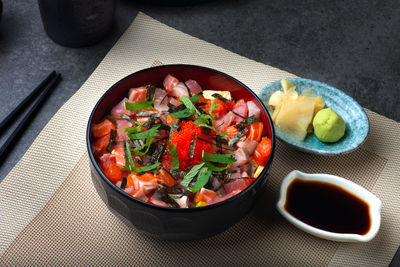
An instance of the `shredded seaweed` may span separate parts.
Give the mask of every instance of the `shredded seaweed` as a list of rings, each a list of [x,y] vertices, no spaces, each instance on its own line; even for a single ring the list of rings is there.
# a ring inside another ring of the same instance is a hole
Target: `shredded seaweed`
[[[203,135],[211,136],[211,129],[206,127],[202,127],[201,132]]]
[[[221,95],[217,93],[214,93],[212,96],[217,99],[225,103],[229,103],[230,101]]]
[[[160,130],[172,131],[171,130],[171,126],[170,125],[161,123],[159,129]]]
[[[189,148],[189,158],[193,158],[195,150],[197,137],[197,133],[196,132],[194,137],[191,141]]]
[[[187,173],[188,172],[177,170],[172,170],[169,172],[175,176],[184,177]]]
[[[134,139],[136,140],[132,140],[132,142],[134,146],[135,147],[137,148],[145,146],[144,145],[144,141],[141,139]]]
[[[179,204],[172,198],[170,197],[166,191],[167,190],[161,189],[163,188],[159,188],[156,190],[160,193],[161,197],[161,200],[168,204],[170,207],[175,208],[180,208]]]
[[[165,94],[161,101],[160,100],[160,105],[164,102],[168,95],[169,94]]]
[[[187,86],[185,82],[183,82],[183,83],[186,88],[188,92],[189,97],[191,98],[192,96],[192,94],[189,87]]]
[[[209,143],[213,145],[217,145],[217,144],[208,140],[204,139],[200,137],[197,137],[197,139],[198,139],[205,142]],[[221,148],[223,149],[233,151],[235,151],[235,149],[224,147]]]
[[[134,125],[138,125],[137,121],[133,120],[132,118],[125,114],[121,114],[120,117],[130,122]]]
[[[178,106],[175,106],[170,103],[167,104],[167,105],[169,108],[168,112],[171,113],[173,113],[186,109],[185,105],[182,104]]]
[[[113,129],[110,130],[110,135],[109,142],[105,150],[108,152],[110,152],[113,145],[114,145],[117,133],[117,131]]]
[[[243,119],[245,119],[247,118],[239,114],[228,108],[227,107],[227,111],[231,112],[235,115]]]
[[[163,154],[166,147],[166,144],[161,145],[157,146],[151,157],[151,158],[150,162],[153,163],[159,162],[161,157]]]
[[[233,126],[235,127],[235,128],[240,130],[241,129],[242,129],[252,124],[257,121],[258,121],[256,117],[254,116],[256,115],[253,115],[251,116],[247,118],[246,118],[239,123]]]
[[[169,186],[164,183],[158,180],[157,179],[157,184],[161,185],[166,188],[169,188],[167,187]]]
[[[175,178],[173,174],[172,176],[172,173],[168,170],[162,167],[162,169],[170,175],[173,179],[173,180],[178,181],[176,177]]]
[[[125,189],[127,184],[127,178],[125,177],[123,177],[120,188],[123,189]]]
[[[156,122],[156,118],[154,117],[150,117],[143,125],[143,127],[149,128],[153,127],[153,126],[155,123]]]
[[[243,128],[237,132],[232,138],[232,139],[229,140],[228,145],[228,146],[232,146],[231,147],[237,143],[240,139],[241,138],[248,132],[248,129],[247,128]]]
[[[151,84],[147,86],[146,87],[146,99],[150,101],[153,101],[154,100],[155,90],[156,89],[155,85]]]
[[[160,113],[152,112],[137,112],[136,115],[138,117],[160,117]]]

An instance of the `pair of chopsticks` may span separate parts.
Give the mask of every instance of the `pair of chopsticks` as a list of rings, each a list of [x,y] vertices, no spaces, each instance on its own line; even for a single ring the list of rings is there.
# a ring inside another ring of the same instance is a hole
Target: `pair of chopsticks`
[[[49,94],[58,84],[61,79],[61,74],[53,71],[18,105],[15,109],[0,122],[0,132],[3,132],[3,128],[10,124],[13,119],[17,117],[21,110],[31,103],[36,96],[38,98],[32,103],[30,108],[20,122],[1,147],[0,150],[0,159],[3,158],[3,154],[9,149],[10,145],[16,141],[20,134],[22,129],[26,128],[27,124],[31,121],[37,110],[44,101]]]

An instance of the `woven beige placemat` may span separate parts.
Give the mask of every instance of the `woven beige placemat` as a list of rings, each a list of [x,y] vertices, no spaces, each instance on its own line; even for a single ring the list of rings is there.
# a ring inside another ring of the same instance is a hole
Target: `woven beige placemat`
[[[174,243],[152,239],[126,226],[109,212],[96,193],[91,181],[85,144],[85,133],[88,117],[98,98],[114,83],[128,74],[151,65],[155,62],[196,64],[218,69],[235,77],[257,92],[267,84],[276,80],[295,76],[286,72],[248,59],[175,30],[140,13],[134,22],[108,54],[83,86],[56,114],[37,138],[25,155],[0,185],[0,265],[61,264],[110,265],[258,265],[377,266],[388,265],[400,243],[400,200],[399,196],[400,136],[400,124],[367,110],[371,125],[369,137],[362,147],[351,154],[335,157],[322,157],[298,152],[278,142],[269,182],[264,194],[253,211],[246,217],[227,231],[217,236],[199,241]],[[376,194],[383,201],[381,230],[374,240],[368,243],[340,243],[319,239],[298,230],[279,215],[274,207],[281,179],[293,168],[308,172],[323,172],[339,175],[356,182]],[[73,113],[74,121],[69,119]]]

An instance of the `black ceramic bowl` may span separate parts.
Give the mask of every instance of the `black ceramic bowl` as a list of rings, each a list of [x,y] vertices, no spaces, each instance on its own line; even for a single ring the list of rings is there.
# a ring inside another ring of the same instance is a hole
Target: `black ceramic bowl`
[[[238,221],[248,213],[253,206],[257,196],[265,186],[270,166],[273,158],[275,146],[275,137],[271,119],[267,110],[255,93],[242,83],[227,74],[208,68],[190,65],[166,65],[145,69],[132,74],[124,78],[111,87],[100,99],[94,108],[89,120],[87,130],[87,146],[89,153],[92,178],[95,187],[101,198],[112,212],[121,219],[139,230],[157,238],[171,240],[191,240],[208,237],[222,232]],[[184,209],[160,207],[137,199],[126,193],[109,181],[100,168],[93,155],[91,144],[92,139],[91,130],[92,126],[100,121],[110,112],[111,108],[127,95],[129,89],[151,83],[162,84],[164,78],[167,74],[171,74],[181,80],[195,79],[203,88],[218,90],[229,90],[234,98],[248,100],[255,99],[258,106],[262,111],[261,119],[264,124],[267,134],[272,140],[271,154],[265,167],[258,178],[248,187],[237,195],[222,202],[204,207]]]

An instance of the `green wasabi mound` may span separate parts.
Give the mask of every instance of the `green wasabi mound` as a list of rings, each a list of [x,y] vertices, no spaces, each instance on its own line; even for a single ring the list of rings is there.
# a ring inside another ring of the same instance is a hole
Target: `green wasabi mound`
[[[341,139],[344,135],[345,131],[345,123],[343,119],[334,111],[330,108],[326,108],[317,112],[315,116],[313,121],[314,133],[319,140],[323,142],[336,142]]]

